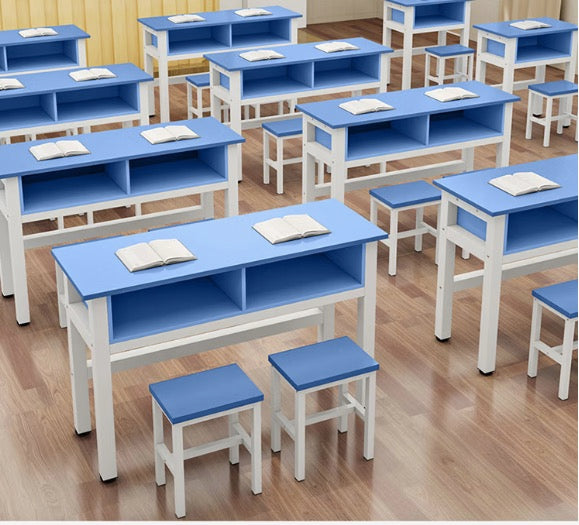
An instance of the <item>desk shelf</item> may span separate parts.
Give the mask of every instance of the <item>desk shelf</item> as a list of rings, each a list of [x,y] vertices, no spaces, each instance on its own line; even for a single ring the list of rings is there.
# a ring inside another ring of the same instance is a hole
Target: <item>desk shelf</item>
[[[18,128],[54,123],[57,119],[55,99],[53,94],[48,94],[44,95],[28,95],[16,96],[5,99],[0,99],[0,126],[5,129]]]
[[[540,60],[556,59],[570,57],[572,52],[572,32],[564,32],[535,36],[521,37],[517,39],[516,63],[530,62]],[[505,44],[487,38],[486,43],[486,52],[502,57],[505,57]]]
[[[76,40],[68,41],[59,41],[51,42],[46,40],[42,42],[17,45],[0,48],[0,72],[18,72],[47,69],[74,67],[79,64]]]
[[[380,81],[380,55],[373,55],[352,58],[346,57],[314,62],[314,88],[318,89],[327,87],[330,88],[343,85],[360,84]]]
[[[202,27],[173,30],[168,32],[168,55],[192,54],[216,51],[227,50],[231,48],[231,26],[210,26],[208,27]],[[153,39],[154,45],[156,39]]]
[[[242,78],[242,98],[248,98],[305,91],[313,88],[313,67],[311,63],[303,63],[305,64],[283,65],[272,66],[243,71]]]
[[[231,36],[231,47],[236,48],[249,47],[267,45],[291,44],[291,22],[288,20],[258,20],[256,21],[246,22],[238,24],[234,24],[230,26]]]
[[[421,6],[415,6],[413,26],[416,29],[425,29],[446,26],[460,25],[464,23],[465,11],[465,1],[461,2],[455,2]],[[401,24],[404,24],[404,13],[400,10],[396,9],[392,9],[392,20]]]

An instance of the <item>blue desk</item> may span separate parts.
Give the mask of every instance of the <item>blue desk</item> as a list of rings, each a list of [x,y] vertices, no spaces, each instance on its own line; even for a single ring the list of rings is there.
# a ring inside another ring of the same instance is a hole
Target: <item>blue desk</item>
[[[490,169],[443,178],[434,182],[442,191],[438,245],[438,277],[435,324],[435,335],[440,340],[447,340],[451,335],[453,293],[471,287],[482,285],[482,296],[478,367],[483,374],[490,374],[495,370],[501,284],[501,280],[568,264],[577,265],[577,250],[578,156],[573,155],[496,169]],[[515,197],[489,184],[491,178],[519,171],[533,171],[559,183],[561,188]],[[454,260],[455,246],[460,246],[484,262],[484,270],[454,275]]]
[[[342,204],[332,200],[264,211],[241,216],[173,227],[147,233],[101,240],[53,249],[59,273],[65,284],[71,365],[74,419],[77,433],[91,431],[88,389],[89,364],[93,379],[100,479],[113,480],[117,474],[111,373],[115,371],[219,347],[313,324],[320,326],[319,339],[326,340],[334,337],[334,304],[356,298],[358,302],[358,342],[370,356],[374,354],[377,241],[387,236],[384,232]],[[118,248],[139,242],[172,237],[180,239],[199,260],[130,274],[114,254]],[[251,228],[257,222],[292,213],[307,213],[331,230],[331,234],[272,245]],[[93,359],[87,364],[85,349],[89,345]]]
[[[176,24],[170,21],[166,16],[143,18],[138,19],[143,29],[145,71],[153,75],[154,62],[157,61],[159,74],[158,82],[159,90],[161,122],[170,121],[168,88],[169,84],[168,67],[171,61],[200,58],[206,53],[248,48],[277,46],[297,42],[297,20],[302,14],[277,6],[265,7],[273,14],[254,17],[241,17],[232,10],[198,13],[206,21]],[[149,94],[150,110],[155,110],[152,87]]]
[[[48,141],[18,143],[0,148],[0,282],[4,296],[15,295],[16,321],[21,325],[30,321],[25,255],[25,249],[74,241],[102,235],[109,235],[213,216],[213,194],[217,191],[225,191],[225,214],[236,215],[238,211],[238,178],[240,174],[241,143],[245,140],[222,124],[211,118],[180,122],[199,134],[201,138],[153,145],[140,135],[141,131],[155,126],[120,129],[82,135],[79,140],[89,149],[90,154],[38,162],[29,151],[29,146]],[[201,206],[184,205],[165,211],[142,214],[141,207],[143,203],[200,194]],[[94,212],[123,206],[135,206],[135,214],[121,219],[94,222]],[[56,229],[33,234],[24,234],[24,224],[56,218]],[[86,225],[65,227],[64,217],[86,214]],[[59,309],[61,326],[66,324],[63,307]],[[59,282],[59,307],[62,302],[63,290]]]
[[[241,122],[241,105],[258,104],[276,102],[288,95],[297,98],[374,88],[386,91],[386,55],[391,49],[362,38],[344,39],[360,49],[331,53],[327,53],[316,48],[317,42],[285,46],[275,49],[285,58],[255,62],[250,62],[240,57],[239,51],[204,55],[210,64],[211,98],[212,117],[219,118],[220,108],[224,103],[230,106],[230,126],[237,132],[247,128],[259,126],[266,120],[276,120],[288,118],[286,115]]]
[[[304,138],[303,201],[308,202],[327,194],[343,202],[345,191],[378,186],[473,169],[475,147],[492,144],[497,144],[497,166],[508,166],[511,132],[512,104],[520,98],[478,82],[474,81],[454,84],[478,94],[478,98],[442,103],[423,94],[433,87],[385,93],[370,96],[390,104],[396,109],[354,116],[338,106],[347,99],[337,99],[297,105],[304,116]],[[403,170],[386,172],[386,162],[461,149],[463,159]],[[371,163],[381,163],[381,173],[348,179],[348,169]],[[315,164],[318,160],[332,167],[330,184],[315,184]]]
[[[137,119],[142,124],[148,124],[148,113],[145,84],[153,78],[132,64],[128,63],[103,66],[117,75],[116,78],[82,82],[77,82],[68,75],[72,69],[25,74],[17,77],[25,87],[21,89],[7,90],[0,91],[0,140],[9,141],[12,136],[63,131],[74,128],[113,123],[129,123]]]
[[[85,40],[91,36],[74,25],[63,25],[50,27],[59,33],[53,36],[24,38],[19,34],[19,30],[10,30],[0,31],[0,76],[7,76],[19,73],[27,73],[69,68],[77,66],[86,67],[86,49]]]
[[[412,54],[423,54],[425,48],[413,48],[413,36],[417,34],[438,32],[438,45],[446,45],[447,31],[460,32],[460,44],[469,47],[469,40],[471,0],[385,0],[384,4],[383,27],[383,44],[391,47],[392,31],[396,31],[403,34],[403,47],[401,51],[397,50],[390,58],[397,56],[403,56],[402,90],[411,88],[412,70]]]

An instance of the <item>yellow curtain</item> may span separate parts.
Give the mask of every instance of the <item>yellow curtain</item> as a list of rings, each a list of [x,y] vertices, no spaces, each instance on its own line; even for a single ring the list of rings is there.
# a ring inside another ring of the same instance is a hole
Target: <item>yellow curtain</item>
[[[0,0],[0,30],[68,24],[75,24],[91,35],[87,43],[87,59],[89,65],[94,66],[115,63],[131,62],[143,67],[141,26],[136,19],[140,17],[159,16],[180,13],[209,11],[218,10],[220,0]],[[171,65],[177,70],[188,63],[177,62]]]
[[[561,0],[501,0],[501,12],[503,20],[511,20],[547,16],[552,18],[559,19],[561,11]]]

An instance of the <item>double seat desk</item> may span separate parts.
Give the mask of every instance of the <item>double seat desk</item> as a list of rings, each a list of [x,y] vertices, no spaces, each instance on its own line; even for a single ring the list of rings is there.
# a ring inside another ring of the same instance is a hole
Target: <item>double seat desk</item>
[[[20,324],[27,324],[30,320],[25,254],[26,249],[130,231],[140,228],[164,226],[173,223],[213,217],[213,192],[225,191],[225,215],[236,215],[238,211],[238,180],[240,173],[241,145],[244,139],[224,125],[211,118],[178,122],[198,133],[199,138],[153,145],[139,134],[142,130],[160,126],[135,127],[82,135],[78,137],[91,154],[39,161],[29,152],[29,147],[49,141],[25,142],[0,148],[0,280],[3,296],[15,295],[16,320]],[[201,206],[185,204],[169,210],[142,214],[141,207],[145,202],[201,194]],[[94,212],[132,204],[135,208],[135,216],[94,222]],[[56,229],[36,233],[24,234],[24,224],[57,218]],[[64,217],[86,213],[86,224],[66,227]],[[59,310],[61,326],[66,323],[62,304]],[[62,301],[61,282],[60,291],[59,305]]]
[[[60,280],[64,281],[75,429],[80,434],[91,430],[88,378],[92,374],[100,478],[105,481],[117,477],[112,372],[233,344],[311,325],[319,326],[318,339],[326,340],[334,337],[334,304],[355,298],[358,302],[357,341],[370,355],[374,354],[377,241],[387,237],[386,233],[344,205],[334,200],[324,201],[253,213],[240,216],[178,226],[120,238],[110,238],[69,246],[53,248]],[[177,238],[199,258],[194,261],[130,273],[114,254],[121,247],[160,238]],[[305,212],[332,231],[328,234],[272,245],[252,228],[257,221]],[[90,349],[91,359],[87,362],[86,347]]]
[[[425,95],[432,87],[385,93],[371,96],[391,105],[395,109],[358,115],[354,115],[338,106],[348,99],[331,100],[297,105],[304,117],[303,181],[303,202],[309,202],[318,197],[328,195],[343,202],[346,191],[379,186],[473,169],[475,147],[497,144],[496,166],[508,166],[512,120],[512,104],[520,98],[476,81],[453,84],[480,95],[478,97],[450,102],[440,102]],[[455,150],[462,151],[462,159],[401,170],[386,172],[386,162]],[[348,179],[348,169],[366,165],[380,162],[381,173]],[[331,183],[316,184],[315,167],[317,160],[331,166]]]
[[[572,155],[496,169],[490,169],[447,177],[433,181],[442,191],[438,245],[438,275],[435,322],[435,334],[438,340],[448,340],[451,336],[453,294],[461,290],[482,285],[482,293],[478,361],[478,368],[482,374],[491,374],[495,369],[501,287],[502,280],[569,264],[577,266],[577,254],[578,156]],[[532,171],[560,184],[560,188],[519,196],[513,196],[489,184],[490,179],[511,173]],[[461,247],[485,263],[483,270],[454,275],[455,246]]]
[[[241,57],[239,51],[204,55],[210,64],[211,102],[212,117],[219,118],[221,106],[225,103],[230,106],[230,125],[236,132],[259,126],[265,121],[288,119],[288,114],[241,121],[241,105],[277,102],[288,95],[296,99],[348,91],[358,92],[364,89],[386,90],[386,55],[391,49],[363,38],[344,39],[359,49],[330,53],[315,48],[323,42],[308,43],[277,47],[276,51],[282,54],[284,58],[251,62]]]
[[[297,43],[297,21],[301,14],[278,6],[265,7],[272,14],[249,17],[245,17],[235,14],[235,10],[198,13],[206,20],[197,22],[181,23],[174,23],[165,16],[141,18],[137,21],[142,25],[143,33],[145,71],[153,75],[155,61],[157,62],[159,74],[158,79],[161,123],[170,121],[169,108],[169,63],[175,61],[202,58],[205,53],[261,47],[269,47]],[[149,89],[149,108],[154,112],[153,84]]]
[[[131,63],[104,66],[117,76],[113,78],[77,82],[68,75],[73,69],[42,72],[16,76],[25,88],[0,91],[0,141],[9,142],[11,137],[65,131],[77,128],[84,128],[89,131],[91,126],[114,123],[128,124],[137,119],[141,125],[147,125],[149,120],[145,84],[153,78]]]

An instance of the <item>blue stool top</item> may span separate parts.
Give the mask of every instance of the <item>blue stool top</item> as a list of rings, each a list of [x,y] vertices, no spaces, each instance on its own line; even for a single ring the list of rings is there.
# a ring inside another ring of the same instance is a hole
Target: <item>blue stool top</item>
[[[539,84],[529,85],[529,90],[532,90],[547,96],[558,96],[570,94],[577,93],[578,89],[578,85],[569,81],[565,80],[559,80],[561,81],[556,81],[544,83]]]
[[[150,392],[172,424],[176,424],[258,402],[263,401],[264,395],[236,363],[229,365],[163,381],[149,385]]]
[[[300,117],[298,118],[289,119],[265,123],[263,124],[263,128],[269,132],[273,135],[278,137],[282,137],[294,135],[298,135],[302,133],[302,118]]]
[[[361,348],[347,337],[340,338],[326,341],[274,354],[269,355],[268,360],[296,391],[299,391],[379,370],[379,364]]]
[[[558,312],[570,319],[577,318],[578,314],[578,280],[573,280],[533,290],[532,295]]]
[[[428,53],[441,57],[446,57],[462,55],[474,54],[474,49],[458,44],[454,44],[452,45],[440,46],[428,47],[424,50]]]
[[[210,87],[210,77],[209,73],[201,73],[197,74],[186,76],[186,81],[198,87]]]
[[[387,186],[371,190],[370,195],[392,208],[399,208],[419,204],[430,202],[435,202],[441,200],[441,191],[425,181],[419,181]]]

